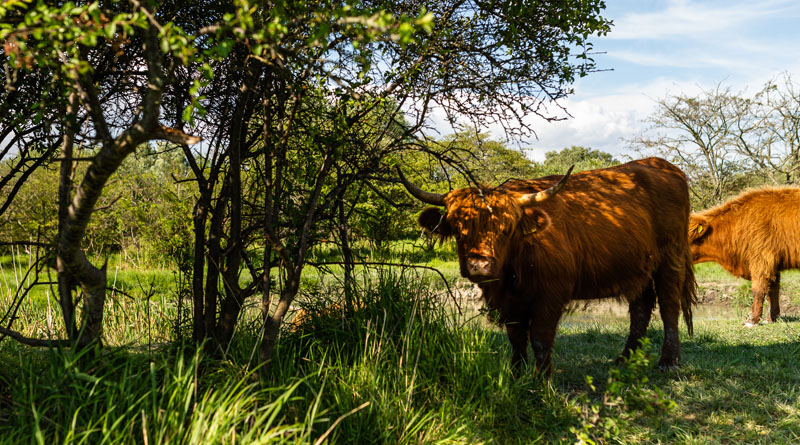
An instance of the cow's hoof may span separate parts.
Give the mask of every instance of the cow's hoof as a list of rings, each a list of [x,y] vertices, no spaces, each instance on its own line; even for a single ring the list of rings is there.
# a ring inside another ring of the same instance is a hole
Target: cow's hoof
[[[754,327],[758,325],[758,321],[754,321],[749,319],[746,322],[745,320],[744,326],[750,328]]]
[[[658,366],[659,370],[665,372],[678,370],[680,366],[677,360],[670,359],[666,359],[662,358],[659,362]]]

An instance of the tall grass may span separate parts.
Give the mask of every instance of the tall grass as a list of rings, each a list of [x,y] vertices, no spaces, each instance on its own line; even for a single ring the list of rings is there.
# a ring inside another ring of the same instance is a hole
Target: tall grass
[[[326,311],[302,328],[285,332],[275,360],[265,369],[252,368],[252,351],[258,340],[256,332],[242,331],[226,361],[213,360],[170,343],[149,348],[107,348],[78,356],[69,351],[28,349],[7,341],[0,344],[0,357],[7,366],[0,368],[0,441],[7,443],[35,442],[94,443],[241,443],[292,442],[371,443],[490,442],[501,437],[514,442],[522,430],[529,439],[548,431],[560,438],[579,422],[567,411],[568,400],[543,381],[528,377],[513,379],[509,375],[505,335],[474,320],[466,324],[431,291],[418,286],[403,274],[385,271],[357,296],[356,309],[346,312]],[[114,329],[106,331],[108,343],[120,343],[127,335]],[[169,317],[161,312],[153,318],[162,321],[161,330],[169,325]],[[127,308],[131,318],[143,310],[141,306]],[[117,318],[110,316],[109,325],[114,326]]]
[[[212,372],[199,370],[205,365],[200,357],[178,350],[156,355],[139,355],[121,351],[106,351],[98,358],[80,357],[65,351],[43,351],[39,354],[30,354],[2,373],[0,380],[5,387],[9,411],[0,426],[0,436],[4,443],[233,443],[302,443],[308,438],[313,416],[307,426],[286,421],[283,414],[301,380],[271,389],[263,388],[252,380],[251,376],[235,368],[227,368],[215,362]]]
[[[383,270],[374,286],[361,292],[355,310],[321,311],[321,317],[310,319],[299,329],[283,338],[279,351],[280,365],[272,368],[268,379],[273,382],[314,372],[319,375],[318,381],[297,388],[299,396],[309,398],[321,393],[320,405],[340,415],[363,407],[338,425],[330,437],[336,443],[419,443],[450,441],[476,443],[499,437],[511,437],[507,431],[495,431],[497,417],[513,420],[518,412],[536,408],[519,397],[527,390],[535,392],[547,391],[546,386],[531,379],[511,380],[502,351],[505,340],[498,332],[480,327],[475,322],[462,325],[456,315],[442,306],[441,301],[425,288],[416,287],[403,275]]]

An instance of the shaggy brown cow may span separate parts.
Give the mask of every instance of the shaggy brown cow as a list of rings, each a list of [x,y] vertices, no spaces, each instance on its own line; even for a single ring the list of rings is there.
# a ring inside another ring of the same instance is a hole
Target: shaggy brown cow
[[[419,216],[420,226],[444,238],[455,237],[457,245],[461,274],[480,286],[487,306],[499,314],[497,321],[505,325],[513,350],[512,363],[516,369],[527,360],[529,338],[533,348],[537,369],[552,373],[552,347],[559,320],[569,301],[605,298],[624,298],[629,302],[630,332],[622,354],[626,357],[646,331],[657,299],[664,325],[664,340],[659,366],[663,369],[677,367],[680,361],[678,322],[682,310],[691,335],[691,306],[695,301],[695,283],[687,237],[690,207],[687,180],[679,169],[662,159],[650,158],[603,169],[529,180],[511,180],[494,189],[464,188],[441,194],[426,192],[409,183],[400,173],[401,180],[412,195],[424,202],[447,208],[444,215],[436,208],[427,208]]]
[[[733,275],[752,281],[753,304],[751,314],[745,325],[752,326],[758,324],[761,318],[765,295],[769,295],[770,311],[768,322],[775,321],[780,313],[779,296],[780,272],[787,269],[800,268],[800,188],[789,187],[759,189],[747,191],[716,207],[691,215],[689,227],[690,246],[695,263],[710,261],[717,262]]]

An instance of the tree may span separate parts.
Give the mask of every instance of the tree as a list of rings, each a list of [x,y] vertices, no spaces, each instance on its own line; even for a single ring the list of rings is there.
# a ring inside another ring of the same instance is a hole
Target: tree
[[[635,148],[642,152],[656,153],[666,157],[685,171],[692,182],[692,191],[698,204],[703,207],[721,202],[725,198],[747,186],[762,183],[792,183],[798,181],[800,150],[798,146],[800,100],[789,75],[784,75],[781,82],[769,81],[759,92],[749,97],[718,85],[716,89],[704,91],[697,97],[683,95],[669,96],[658,101],[656,111],[649,118],[650,128],[630,141]]]
[[[558,151],[550,151],[545,154],[545,160],[540,167],[539,176],[564,174],[569,167],[575,165],[575,172],[603,168],[619,164],[620,162],[613,157],[613,155],[597,150],[580,146],[572,146]]]
[[[134,2],[133,12],[102,10],[98,4],[75,5],[70,3],[55,6],[12,2],[4,5],[0,11],[4,23],[0,31],[0,40],[4,41],[3,62],[7,76],[5,109],[34,110],[19,119],[21,131],[4,129],[11,142],[1,150],[4,155],[15,149],[20,160],[6,178],[17,178],[14,192],[35,167],[51,160],[57,148],[60,152],[60,167],[58,209],[58,235],[55,244],[55,266],[58,278],[58,293],[67,339],[56,341],[27,338],[11,329],[21,298],[5,314],[0,332],[30,345],[50,345],[64,343],[81,347],[100,341],[106,288],[106,266],[97,267],[89,261],[81,247],[91,216],[107,182],[125,158],[139,145],[151,140],[161,139],[184,144],[198,142],[178,129],[163,126],[160,121],[161,103],[164,89],[172,74],[174,64],[189,58],[182,32],[162,27],[148,10]],[[88,164],[80,184],[73,190],[73,165],[77,160],[73,155],[76,143],[91,146],[91,153],[85,160]],[[122,67],[134,66],[141,74],[121,83],[111,81],[118,76],[112,66],[118,61]],[[81,288],[83,304],[83,322],[79,331],[75,318],[75,287]],[[46,156],[35,157],[30,154],[43,152]],[[169,57],[174,49],[176,58]]]
[[[593,72],[590,37],[607,32],[611,23],[601,17],[602,0],[523,4],[516,2],[323,1],[278,0],[248,2],[153,3],[148,7],[109,4],[45,9],[43,16],[26,5],[2,38],[13,39],[10,61],[51,83],[50,70],[68,74],[58,78],[63,91],[48,97],[32,94],[49,108],[59,96],[71,99],[61,105],[63,145],[62,197],[70,187],[71,148],[77,136],[97,150],[83,182],[71,203],[81,216],[76,223],[67,216],[59,238],[65,240],[64,293],[73,275],[82,283],[95,311],[100,306],[102,268],[87,268],[71,246],[79,245],[93,207],[108,178],[135,146],[150,139],[168,139],[183,150],[197,188],[193,217],[192,292],[194,339],[216,353],[226,351],[246,298],[260,294],[263,320],[262,360],[269,360],[275,348],[280,325],[297,292],[309,249],[332,227],[342,227],[364,188],[376,189],[376,181],[394,181],[393,165],[404,160],[402,153],[421,151],[450,164],[459,161],[429,147],[424,133],[432,106],[442,107],[453,121],[464,118],[478,126],[497,121],[514,134],[532,130],[522,119],[532,113],[548,120],[559,119],[544,104],[569,94],[574,78]],[[59,48],[31,46],[19,36],[32,15],[44,17],[40,27]],[[237,277],[246,267],[255,280],[242,288]],[[205,143],[191,149],[186,131],[203,138]],[[77,63],[58,65],[59,50]],[[71,33],[54,35],[64,25]],[[91,336],[98,336],[96,316]],[[36,64],[26,65],[29,57],[38,58]],[[275,268],[279,279],[270,279]]]
[[[697,98],[684,95],[673,96],[657,101],[657,110],[647,119],[651,126],[648,130],[655,136],[639,135],[629,142],[640,151],[660,154],[681,168],[690,178],[694,197],[703,205],[719,202],[736,187],[736,178],[740,174],[743,158],[737,156],[732,140],[750,132],[750,125],[745,123],[752,103],[719,86],[714,90],[705,91]]]
[[[738,151],[752,162],[759,173],[775,184],[783,183],[794,184],[800,183],[800,92],[788,73],[786,73],[767,83],[754,97],[754,116],[750,117],[753,129],[751,137],[741,137],[736,143]]]

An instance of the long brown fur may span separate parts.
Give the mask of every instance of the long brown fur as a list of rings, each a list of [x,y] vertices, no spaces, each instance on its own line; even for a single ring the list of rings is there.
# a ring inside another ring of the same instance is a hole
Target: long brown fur
[[[748,324],[757,324],[761,317],[764,297],[770,295],[770,315],[768,321],[772,321],[779,316],[780,310],[778,297],[779,289],[780,271],[800,268],[800,188],[787,186],[755,189],[748,190],[718,206],[691,215],[689,229],[690,246],[695,263],[710,261],[717,262],[732,274],[752,281],[754,301]]]
[[[627,355],[645,333],[656,299],[660,306],[665,325],[665,338],[660,366],[676,367],[681,359],[677,325],[681,311],[692,334],[692,306],[696,301],[695,283],[687,237],[689,204],[687,179],[680,170],[662,159],[648,158],[609,168],[577,173],[571,176],[556,196],[530,207],[521,208],[516,199],[522,195],[547,189],[559,180],[560,176],[511,181],[491,190],[468,188],[453,190],[445,196],[446,212],[443,218],[437,208],[429,208],[420,215],[419,223],[430,231],[445,238],[456,237],[462,275],[478,283],[488,307],[499,312],[499,322],[505,323],[513,351],[512,361],[516,366],[527,360],[527,343],[531,339],[538,369],[550,372],[552,344],[558,321],[570,301],[604,298],[625,298],[631,305],[631,332],[622,355]],[[487,263],[492,277],[470,277],[470,264],[476,257]]]

